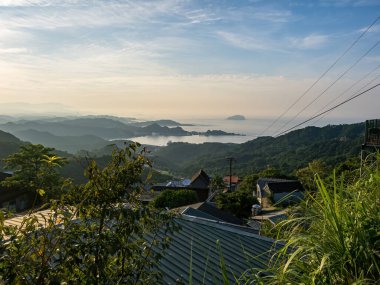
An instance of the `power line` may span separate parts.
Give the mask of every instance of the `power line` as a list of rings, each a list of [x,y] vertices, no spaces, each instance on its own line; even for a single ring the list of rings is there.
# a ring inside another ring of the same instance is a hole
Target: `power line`
[[[378,16],[360,35],[333,63],[328,67],[326,71],[322,73],[318,79],[302,94],[279,116],[266,128],[257,136],[259,137],[261,136],[271,128],[281,119],[310,91],[327,73],[345,56],[359,41],[375,24],[380,18],[380,16]]]
[[[331,108],[316,115],[294,126],[282,132],[275,136],[276,137],[277,137],[300,126],[312,120],[329,112],[337,108],[354,99],[370,91],[379,86],[380,86],[380,83],[379,83],[360,93],[351,97],[336,105]]]
[[[347,69],[334,81],[323,91],[309,103],[304,107],[291,119],[285,123],[285,124],[275,131],[275,134],[279,132],[288,125],[292,122],[303,112],[309,107],[323,95],[333,86],[343,77],[351,70],[366,56],[374,49],[379,45],[380,41],[379,39],[369,50],[368,50],[358,59]]]
[[[366,74],[345,90],[342,92],[336,97],[331,100],[316,112],[311,116],[313,116],[317,114],[322,111],[340,98],[349,91],[355,86],[361,82],[373,73],[378,69],[380,68],[380,64],[376,66],[376,67]],[[371,83],[372,83],[374,79],[358,90],[357,92],[359,92]]]
[[[317,114],[323,110],[345,94],[345,92],[350,91],[348,90],[352,88],[349,88],[347,90],[341,93],[338,97],[331,101],[322,108],[317,112],[313,114],[313,116]],[[380,75],[378,75],[375,77],[361,88],[355,93],[360,92],[375,81],[380,78]],[[326,116],[328,114],[324,114],[324,115],[314,122],[314,124],[316,123]],[[357,81],[354,85],[357,83],[358,83]],[[380,65],[378,66],[379,68],[380,66]],[[372,73],[374,70],[371,72]],[[359,81],[361,81],[360,79]],[[353,94],[352,96],[354,96]],[[353,85],[351,86],[352,87]]]

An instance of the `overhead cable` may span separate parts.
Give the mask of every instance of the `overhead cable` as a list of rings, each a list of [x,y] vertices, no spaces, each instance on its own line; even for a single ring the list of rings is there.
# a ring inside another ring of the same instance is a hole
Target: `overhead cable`
[[[278,117],[267,127],[257,136],[261,136],[263,135],[270,129],[281,119],[305,96],[334,66],[352,49],[360,40],[376,23],[380,18],[380,16],[378,16],[354,41],[336,60],[328,67],[326,71],[322,73],[318,79],[305,91]]]
[[[300,123],[276,135],[275,137],[277,137],[290,131],[312,120],[329,112],[341,106],[358,97],[380,86],[380,83],[379,83],[360,93],[351,97],[336,105],[332,107],[327,110],[320,113]]]
[[[277,133],[281,131],[281,130],[287,126],[297,118],[302,113],[315,102],[323,95],[333,86],[350,71],[366,56],[374,49],[380,44],[380,40],[379,40],[368,50],[359,58],[347,69],[334,81],[324,90],[316,97],[304,107],[294,116],[288,121],[278,129],[274,132]]]

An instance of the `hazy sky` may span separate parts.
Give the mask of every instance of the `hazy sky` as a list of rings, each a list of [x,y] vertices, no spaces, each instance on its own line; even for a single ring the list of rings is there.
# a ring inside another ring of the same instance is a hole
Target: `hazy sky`
[[[15,102],[26,102],[36,104],[49,103],[48,107],[84,113],[163,118],[225,116],[240,113],[248,117],[264,116],[273,117],[280,114],[324,72],[380,14],[380,0],[262,1],[217,0],[211,1],[167,0],[148,1],[104,0],[0,0],[0,112],[4,114],[15,110]],[[361,56],[380,40],[380,19],[357,44],[287,115],[291,116],[297,113],[326,88]],[[304,112],[299,116],[306,117],[314,113],[380,64],[380,45],[377,45],[353,68]],[[360,119],[380,117],[380,87],[331,114],[331,117],[356,118]],[[347,98],[380,74],[379,68],[334,103]],[[30,111],[39,111],[38,106],[30,105]],[[371,84],[380,83],[379,78]],[[22,105],[25,110],[29,105]]]

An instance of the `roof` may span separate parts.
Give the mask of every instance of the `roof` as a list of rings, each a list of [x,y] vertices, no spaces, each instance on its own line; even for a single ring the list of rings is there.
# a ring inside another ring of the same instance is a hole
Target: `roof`
[[[209,187],[210,179],[210,178],[202,169],[193,176],[190,184],[189,187],[194,188],[204,188],[204,189]]]
[[[263,189],[267,183],[280,182],[286,183],[291,182],[299,182],[296,180],[281,179],[277,178],[267,178],[263,177],[265,178],[259,178],[257,181],[257,185],[261,188],[259,189]]]
[[[231,183],[238,183],[239,181],[239,177],[237,176],[231,176]],[[225,176],[223,179],[224,183],[230,183],[230,176]]]
[[[213,205],[213,203],[209,202],[205,201],[207,202],[203,202],[190,205],[181,208],[180,211],[182,214],[186,214],[186,210],[189,208],[195,209],[201,212],[201,213],[188,210],[197,215],[194,215],[194,216],[206,218],[213,220],[221,221],[237,225],[241,225],[242,224],[242,220],[227,212],[220,209]]]
[[[269,261],[272,255],[271,249],[274,245],[278,250],[279,244],[275,244],[274,240],[244,231],[238,228],[212,221],[189,217],[175,218],[175,222],[181,227],[180,231],[174,234],[169,247],[165,252],[159,263],[159,269],[163,274],[164,284],[178,284],[177,281],[181,281],[185,284],[190,284],[190,280],[189,271],[191,270],[192,284],[224,284],[222,275],[221,262],[224,261],[225,265],[225,271],[230,284],[235,284],[237,278],[243,274],[247,270],[253,268],[265,268]]]
[[[257,180],[257,184],[262,191],[267,184],[270,189],[270,190],[277,193],[284,192],[291,192],[295,190],[304,191],[304,190],[300,182],[297,180],[280,179],[276,178],[260,178]]]
[[[7,172],[2,171],[1,173],[0,171],[0,181],[5,180],[7,178],[12,176],[12,174]]]
[[[289,181],[285,182],[271,182],[266,184],[268,188],[269,188],[271,192],[276,193],[292,192],[297,190],[298,191],[304,191],[304,190],[300,182],[298,181]]]
[[[255,221],[261,221],[268,220],[272,223],[275,224],[282,220],[287,219],[288,217],[288,210],[286,209],[282,209],[284,210],[267,211],[263,211],[259,214],[253,217],[252,219]]]

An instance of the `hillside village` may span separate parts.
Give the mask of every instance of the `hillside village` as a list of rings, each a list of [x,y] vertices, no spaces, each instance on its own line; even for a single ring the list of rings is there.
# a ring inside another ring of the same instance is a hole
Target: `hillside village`
[[[113,211],[133,211],[134,207],[154,207],[147,214],[155,208],[159,210],[156,214],[165,213],[162,219],[146,226],[147,231],[140,229],[135,231],[141,243],[150,243],[149,247],[157,260],[148,263],[152,270],[157,270],[164,284],[241,284],[267,270],[271,265],[271,258],[282,248],[287,247],[285,240],[277,238],[288,233],[284,231],[280,234],[282,221],[292,218],[295,212],[299,215],[303,202],[321,191],[322,183],[328,184],[331,177],[326,176],[318,169],[313,169],[318,163],[311,164],[300,172],[308,171],[308,175],[319,174],[319,178],[311,178],[311,184],[300,175],[301,180],[285,177],[272,169],[264,169],[261,173],[241,178],[231,172],[222,176],[210,176],[202,168],[191,177],[152,184],[145,184],[137,196],[133,194],[138,188],[140,178],[132,174],[130,166],[136,167],[137,173],[141,173],[149,162],[142,157],[144,150],[139,150],[138,146],[131,146],[131,150],[125,152],[121,151],[113,162],[102,169],[95,164],[89,166],[87,173],[89,181],[84,186],[74,187],[70,195],[60,202],[57,193],[46,193],[53,184],[29,185],[36,190],[31,192],[24,183],[18,184],[28,168],[17,167],[10,171],[1,172],[0,206],[4,211],[2,222],[3,242],[2,246],[6,252],[7,237],[12,236],[17,239],[18,235],[28,238],[33,231],[51,234],[52,229],[62,231],[73,224],[81,225],[87,218],[105,220],[107,226],[98,232],[110,232],[110,237],[121,238],[118,228]],[[39,180],[49,178],[54,183],[62,183],[62,179],[55,175],[55,169],[60,163],[58,156],[50,156],[52,151],[41,147],[30,145],[35,152],[28,158],[33,161],[33,157],[39,150],[45,152],[43,159],[33,162],[41,165],[45,172],[36,174],[28,173],[27,181],[39,184]],[[366,121],[364,141],[361,147],[361,170],[367,163],[377,163],[374,159],[364,160],[378,150],[380,138],[380,120]],[[84,216],[77,211],[82,207],[81,196],[80,191],[90,191],[94,196],[90,198],[90,208],[83,207]],[[60,254],[47,257],[29,257],[37,262],[45,260],[53,264],[59,264],[65,256]],[[8,166],[18,159],[17,154],[7,159]],[[111,195],[108,189],[106,185],[114,185],[116,193]],[[127,170],[127,180],[116,175]],[[92,238],[92,233],[83,225],[83,231]],[[54,271],[54,266],[49,265],[46,272]],[[28,145],[21,146],[25,156]],[[52,242],[51,237],[46,236],[46,242]],[[105,200],[97,200],[97,195]],[[141,244],[135,250],[139,252]],[[100,248],[106,245],[99,243]],[[134,230],[125,234],[133,234]],[[58,204],[52,202],[55,198]],[[95,186],[99,189],[90,189]]]

